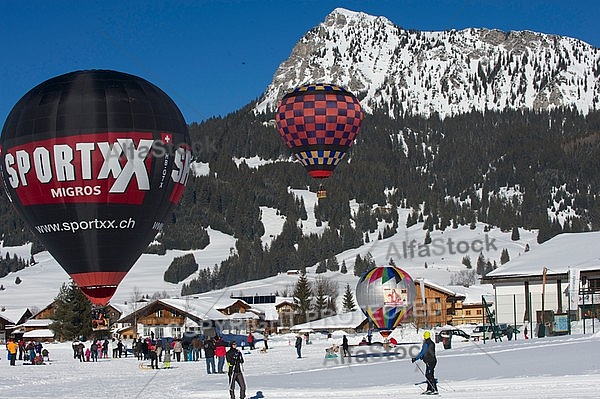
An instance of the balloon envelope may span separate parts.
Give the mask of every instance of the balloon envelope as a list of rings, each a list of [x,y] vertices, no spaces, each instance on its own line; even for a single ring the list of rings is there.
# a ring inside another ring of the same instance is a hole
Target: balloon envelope
[[[187,125],[175,103],[159,88],[136,76],[109,70],[90,70],[73,72],[53,78],[33,88],[13,108],[2,130],[0,164],[4,185],[8,196],[18,212],[49,251],[93,303],[103,305],[109,301],[120,282],[150,242],[162,228],[164,218],[181,197],[188,175],[191,156]]]
[[[356,291],[356,298],[360,308],[363,312],[378,329],[385,330],[390,330],[394,328],[403,321],[412,309],[416,295],[416,291],[414,282],[410,275],[400,268],[393,266],[379,266],[369,270],[362,275],[357,284]]]
[[[363,113],[358,99],[344,88],[330,84],[308,84],[297,88],[283,97],[278,106],[276,117],[276,121],[280,134],[287,145],[313,178],[326,178],[330,176],[356,138],[359,132],[363,117]]]

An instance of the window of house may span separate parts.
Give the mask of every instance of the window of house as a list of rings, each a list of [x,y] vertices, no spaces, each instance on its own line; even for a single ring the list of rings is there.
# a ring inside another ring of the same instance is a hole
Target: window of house
[[[156,317],[162,317],[162,310],[158,310],[155,314],[156,314]]]
[[[435,299],[435,303],[441,303],[441,298],[440,297],[436,297]]]
[[[482,313],[481,309],[477,309],[479,310],[476,310],[476,314],[479,315],[483,314]]]
[[[471,310],[466,310],[465,313],[468,317],[469,316],[471,315]]]

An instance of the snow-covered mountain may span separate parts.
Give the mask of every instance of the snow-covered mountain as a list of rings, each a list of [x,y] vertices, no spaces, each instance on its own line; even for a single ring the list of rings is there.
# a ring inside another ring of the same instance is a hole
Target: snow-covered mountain
[[[338,84],[357,94],[367,112],[377,109],[387,111],[390,116],[409,114],[428,116],[436,113],[443,117],[471,111],[522,109],[546,110],[561,106],[575,107],[585,114],[600,107],[600,50],[578,39],[526,31],[503,32],[498,30],[472,28],[459,31],[428,32],[402,29],[383,16],[377,17],[358,12],[337,8],[326,17],[325,21],[312,29],[295,45],[289,58],[280,65],[265,93],[255,108],[257,112],[274,109],[281,98],[290,90],[304,83],[326,82]]]

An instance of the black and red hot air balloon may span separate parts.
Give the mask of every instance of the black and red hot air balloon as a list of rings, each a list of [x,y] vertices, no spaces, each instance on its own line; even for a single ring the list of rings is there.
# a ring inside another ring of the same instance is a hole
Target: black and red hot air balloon
[[[190,141],[186,123],[178,107],[162,90],[142,78],[111,70],[89,70],[69,73],[47,80],[31,90],[14,106],[2,130],[0,164],[5,189],[16,210],[59,263],[95,305],[106,305],[119,284],[147,246],[161,229],[165,217],[181,197],[188,177],[191,158]]]
[[[299,87],[285,95],[279,103],[276,114],[276,123],[279,131],[284,141],[308,172],[310,176],[316,179],[328,178],[332,173],[354,141],[359,132],[364,113],[356,96],[340,86],[329,84],[308,84]],[[317,194],[320,199],[327,195],[321,187]]]

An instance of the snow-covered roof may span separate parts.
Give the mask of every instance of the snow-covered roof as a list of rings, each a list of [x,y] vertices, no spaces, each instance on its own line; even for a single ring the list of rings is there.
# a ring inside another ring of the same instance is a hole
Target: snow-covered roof
[[[160,299],[159,301],[172,307],[180,310],[197,316],[204,320],[218,320],[227,319],[228,317],[216,309],[220,306],[214,300],[192,299],[173,299],[169,298],[167,299]]]
[[[456,296],[457,292],[454,291],[448,287],[433,282],[427,279],[426,279],[418,278],[420,279],[415,279],[415,283],[420,283],[421,281],[424,283],[425,287],[429,287],[438,291],[445,293],[449,295]]]
[[[492,284],[483,284],[479,285],[473,285],[468,287],[460,286],[450,286],[447,288],[454,290],[457,294],[465,297],[466,298],[462,301],[463,305],[470,305],[481,304],[481,300],[482,296],[489,296],[494,295],[494,289]]]
[[[333,316],[309,322],[296,325],[291,328],[292,331],[297,331],[306,329],[319,330],[328,329],[326,330],[337,329],[349,329],[358,327],[361,323],[365,321],[366,317],[360,309],[352,312],[341,313]]]
[[[0,311],[0,317],[2,317],[8,321],[14,324],[18,323],[23,316],[29,309],[27,308],[6,308],[2,311]]]
[[[23,333],[23,337],[24,339],[45,338],[52,338],[55,336],[53,331],[49,329],[38,329]]]
[[[506,263],[495,270],[486,275],[490,278],[520,277],[533,276],[541,276],[545,266],[548,274],[567,274],[569,268],[573,267],[583,270],[600,270],[600,232],[586,232],[584,233],[564,233],[556,236],[541,245]]]
[[[29,319],[22,324],[18,327],[46,327],[50,325],[53,321],[52,319]]]

